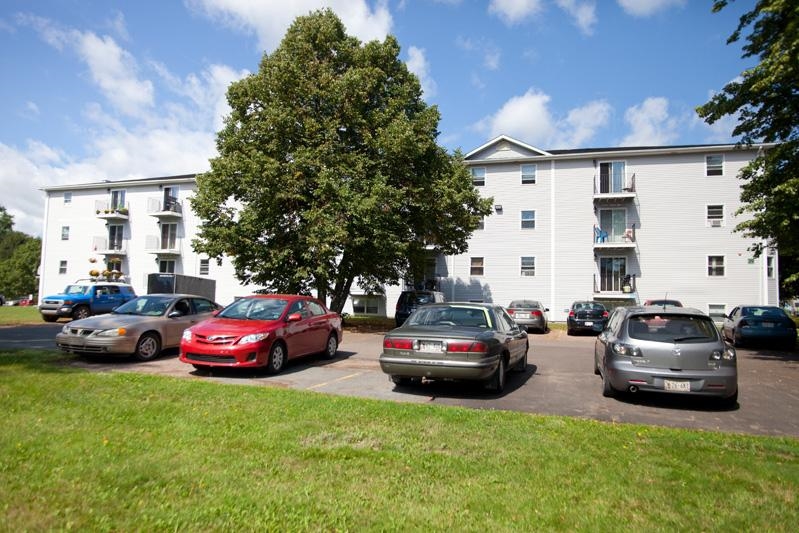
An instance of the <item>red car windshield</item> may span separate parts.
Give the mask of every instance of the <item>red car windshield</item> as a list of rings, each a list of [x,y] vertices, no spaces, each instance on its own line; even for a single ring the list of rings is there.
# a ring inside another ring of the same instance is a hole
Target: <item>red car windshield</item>
[[[289,302],[285,299],[269,298],[241,298],[228,306],[216,316],[231,319],[254,320],[277,320],[282,316]]]

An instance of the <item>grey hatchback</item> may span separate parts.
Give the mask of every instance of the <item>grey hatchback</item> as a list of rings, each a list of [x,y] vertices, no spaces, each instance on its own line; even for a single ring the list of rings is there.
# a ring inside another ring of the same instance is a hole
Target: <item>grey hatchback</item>
[[[615,310],[609,319],[608,324],[595,341],[594,372],[603,379],[603,395],[610,397],[621,391],[653,391],[718,397],[728,406],[735,406],[738,396],[736,350],[730,345],[725,343],[711,318],[697,309],[674,307],[642,307],[626,308],[620,307]]]

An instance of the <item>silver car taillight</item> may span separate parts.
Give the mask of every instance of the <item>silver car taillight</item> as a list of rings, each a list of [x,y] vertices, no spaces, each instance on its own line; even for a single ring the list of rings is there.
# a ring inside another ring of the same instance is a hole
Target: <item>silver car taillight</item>
[[[731,346],[727,346],[724,350],[714,350],[711,355],[711,360],[720,360],[733,361],[736,357],[736,353],[735,349]]]
[[[616,342],[611,345],[614,352],[619,355],[623,356],[634,357],[641,357],[642,355],[641,349],[639,347],[627,344]]]

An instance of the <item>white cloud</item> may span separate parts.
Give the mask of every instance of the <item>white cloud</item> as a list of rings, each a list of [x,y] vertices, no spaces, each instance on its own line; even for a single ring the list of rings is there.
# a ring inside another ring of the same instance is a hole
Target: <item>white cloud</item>
[[[407,68],[419,78],[424,95],[428,98],[435,97],[437,90],[437,85],[435,81],[431,76],[430,71],[430,66],[425,55],[425,50],[412,46],[408,50]]]
[[[620,7],[629,15],[639,17],[648,17],[660,11],[666,10],[672,7],[681,7],[686,4],[686,0],[617,0]]]
[[[621,142],[621,146],[660,146],[669,144],[679,138],[678,124],[679,120],[671,116],[668,109],[669,103],[667,99],[662,97],[649,97],[642,104],[630,107],[625,113],[625,121],[631,126],[631,131]]]
[[[557,5],[574,18],[574,22],[584,35],[593,35],[593,28],[597,21],[596,12],[596,6],[593,0],[588,1],[570,0],[557,0]]]
[[[517,24],[533,16],[541,11],[543,6],[542,0],[490,0],[488,9],[490,13],[496,15],[506,24],[510,26]]]
[[[474,128],[493,137],[504,134],[520,139],[524,142],[544,148],[571,148],[578,147],[592,138],[600,128],[607,124],[612,110],[611,106],[606,101],[593,101],[581,107],[570,110],[563,119],[555,117],[550,109],[550,96],[538,90],[530,89],[524,95],[512,97],[492,116],[486,117],[476,124]]]
[[[187,6],[213,20],[243,32],[256,34],[262,50],[271,51],[276,47],[295,18],[321,8],[329,7],[339,16],[349,33],[364,41],[382,40],[390,33],[392,22],[387,0],[378,0],[373,10],[365,0],[296,0],[289,2],[254,2],[250,0],[184,0]]]

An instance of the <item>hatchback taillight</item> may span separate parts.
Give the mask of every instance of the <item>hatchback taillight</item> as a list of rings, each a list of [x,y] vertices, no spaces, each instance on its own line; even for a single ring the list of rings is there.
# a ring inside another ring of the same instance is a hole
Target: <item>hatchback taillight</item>
[[[542,316],[542,312],[537,310],[532,312],[532,315],[536,317],[540,317]]]
[[[401,339],[391,338],[385,337],[383,343],[383,347],[391,349],[412,350],[413,348],[413,341],[410,339]]]
[[[570,310],[569,315],[567,316],[572,317],[576,316],[575,315],[575,314],[574,310]]]
[[[514,314],[514,310],[512,309],[508,309],[507,311],[509,315],[513,316]]]

